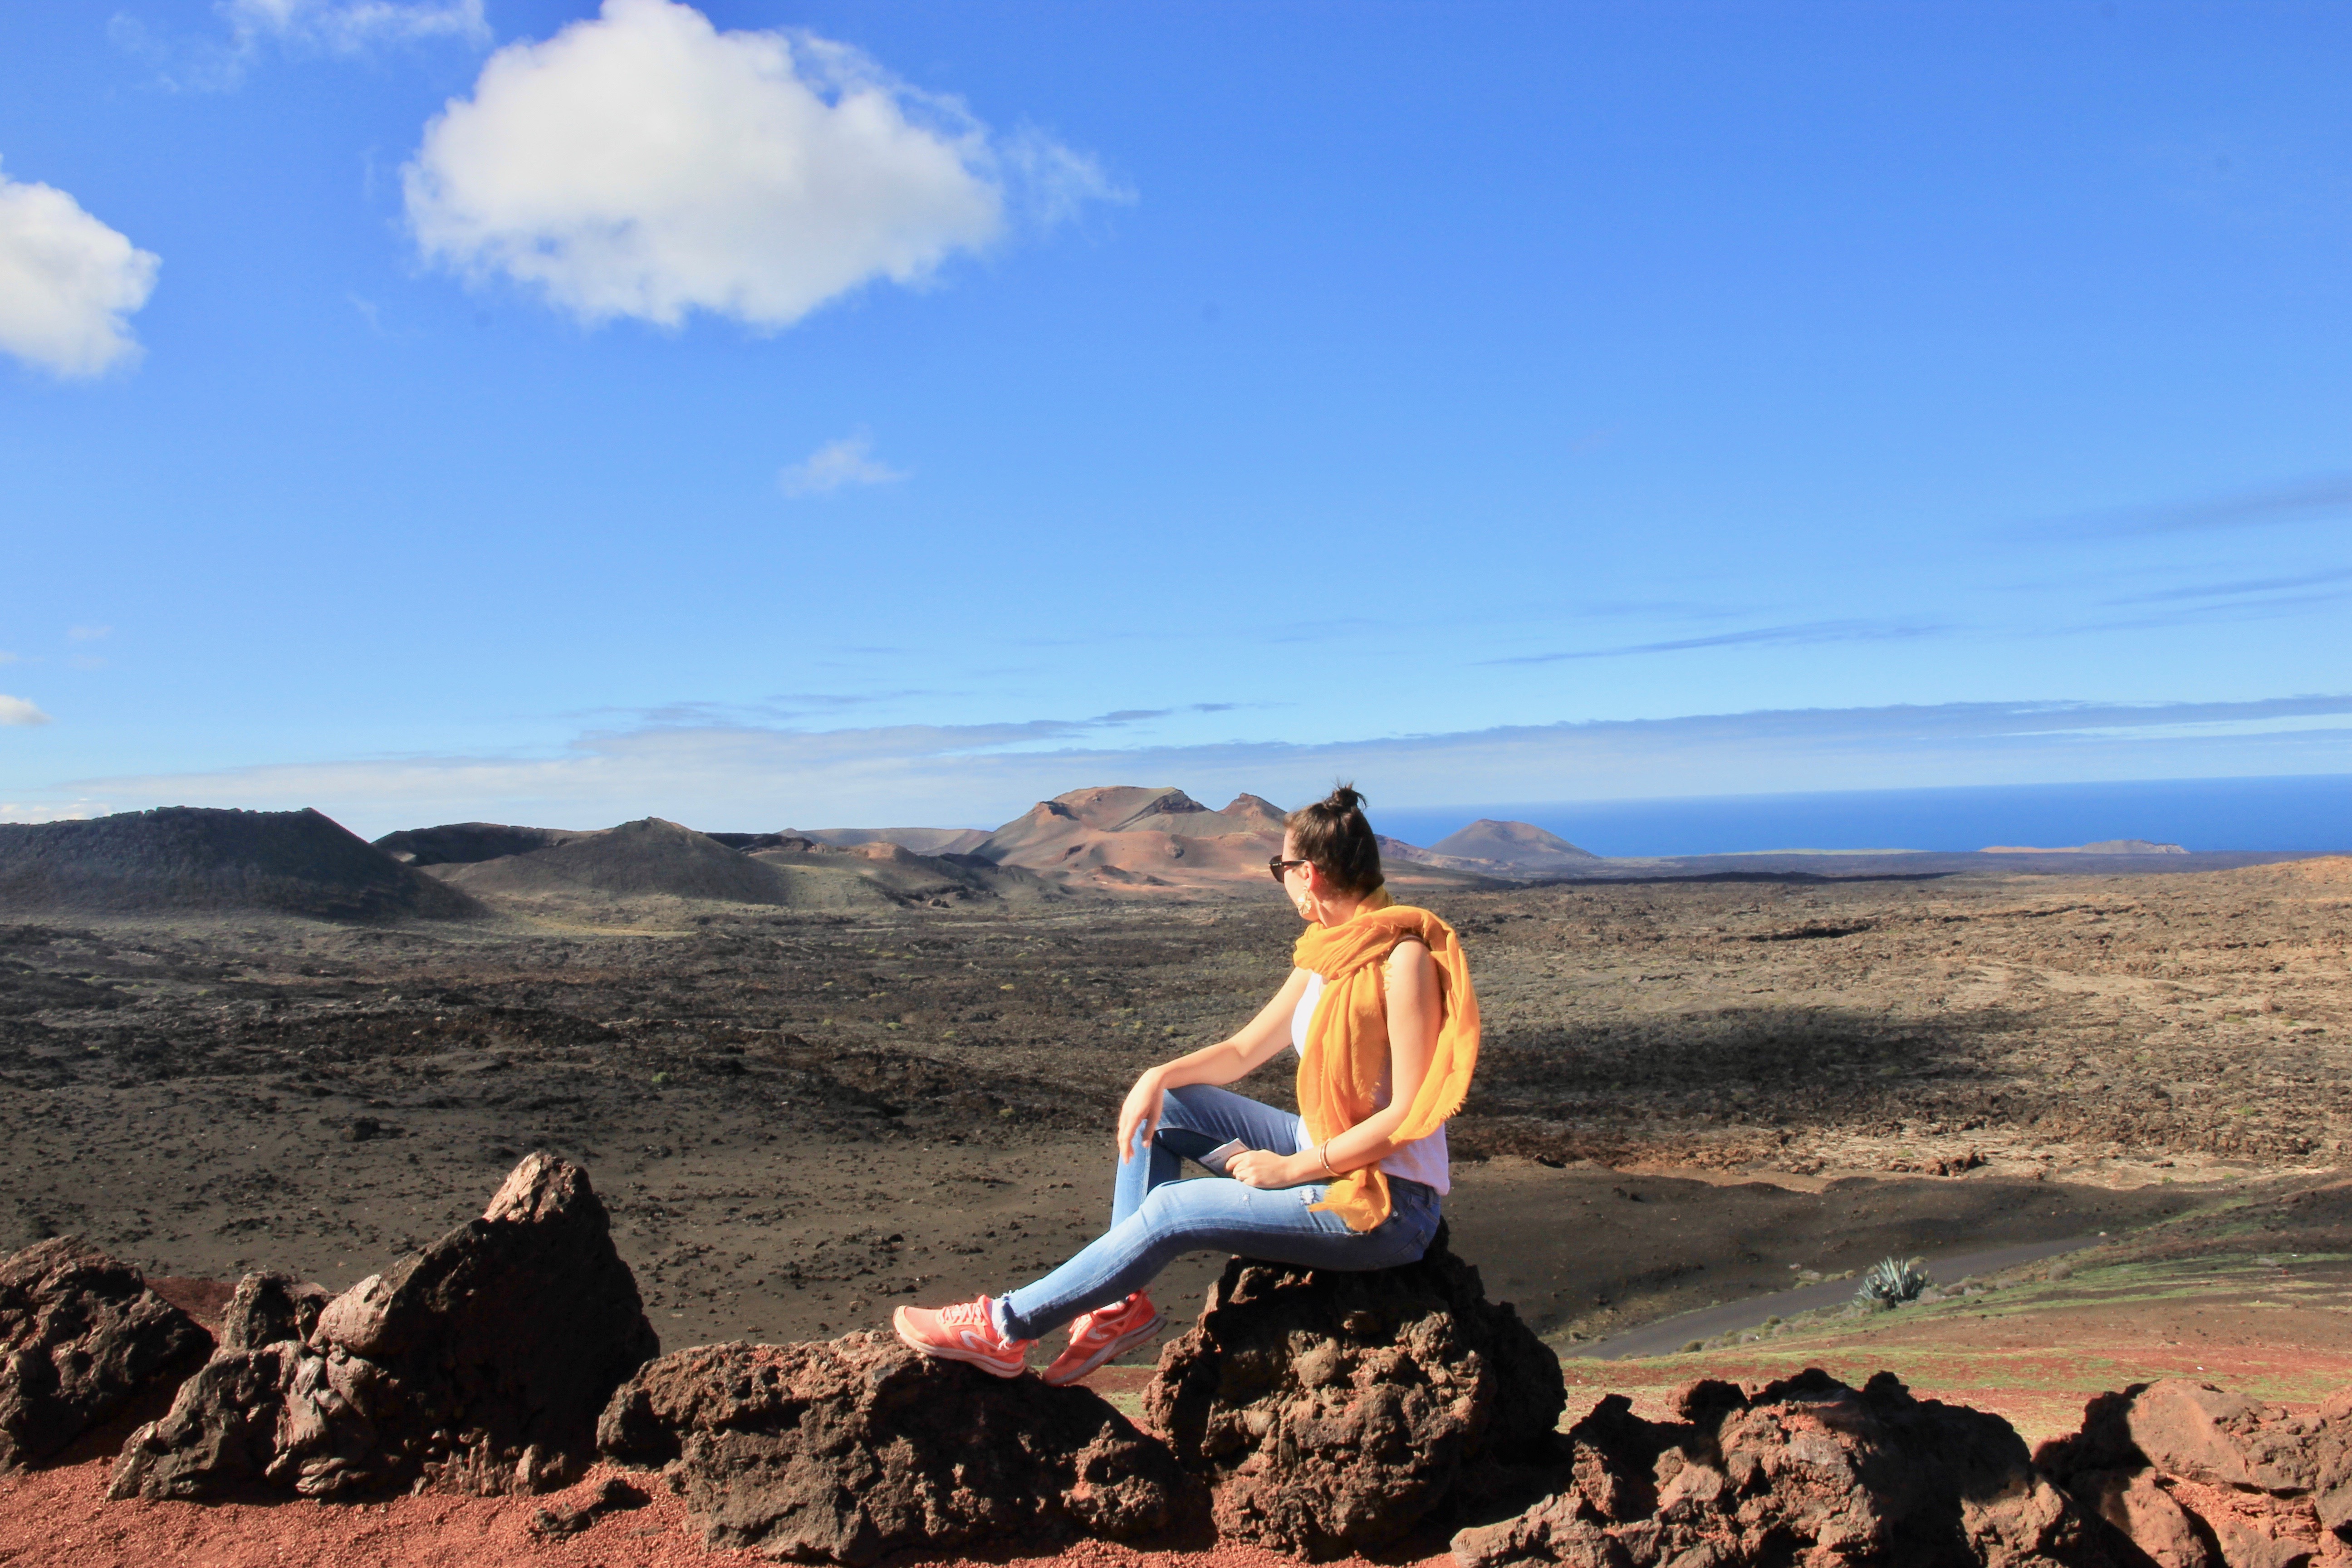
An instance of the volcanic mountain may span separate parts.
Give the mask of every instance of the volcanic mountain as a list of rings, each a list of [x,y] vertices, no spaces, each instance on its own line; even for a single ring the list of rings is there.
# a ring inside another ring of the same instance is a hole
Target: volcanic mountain
[[[13,913],[48,910],[134,913],[264,910],[339,921],[476,918],[487,912],[474,899],[391,858],[317,811],[266,812],[178,806],[76,821],[0,826],[0,908]]]
[[[537,851],[593,836],[593,830],[568,830],[470,822],[394,832],[373,841],[374,847],[400,861],[421,868],[439,865],[467,864]]]
[[[671,821],[650,817],[520,853],[435,868],[444,879],[478,893],[504,895],[594,894],[624,898],[664,896],[688,900],[761,904],[795,903],[791,881],[767,864]]]
[[[379,847],[414,856],[430,877],[492,900],[553,901],[657,899],[756,904],[801,909],[874,909],[991,896],[1059,894],[1030,873],[957,858],[924,858],[886,839],[840,847],[795,832],[701,834],[664,819],[649,818],[603,830],[583,831],[472,823],[405,830],[378,841]]]
[[[1428,847],[1432,855],[1495,863],[1517,870],[1543,872],[1584,868],[1601,858],[1544,829],[1524,822],[1480,819]]]
[[[1222,811],[1213,811],[1178,789],[1112,786],[1076,790],[1044,802],[998,829],[971,851],[972,856],[997,865],[1021,867],[1057,879],[1116,886],[1182,887],[1231,883],[1265,873],[1265,861],[1280,850],[1285,813],[1257,796],[1240,795]]]
[[[816,842],[848,847],[875,843],[894,844],[922,857],[967,854],[989,837],[987,830],[972,828],[887,827],[884,828],[830,828],[790,830]]]

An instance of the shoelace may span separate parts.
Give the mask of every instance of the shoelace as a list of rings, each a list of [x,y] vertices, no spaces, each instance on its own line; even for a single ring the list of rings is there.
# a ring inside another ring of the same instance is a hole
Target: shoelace
[[[972,1325],[993,1332],[993,1326],[982,1302],[963,1302],[941,1310],[940,1320],[943,1324],[956,1326]]]

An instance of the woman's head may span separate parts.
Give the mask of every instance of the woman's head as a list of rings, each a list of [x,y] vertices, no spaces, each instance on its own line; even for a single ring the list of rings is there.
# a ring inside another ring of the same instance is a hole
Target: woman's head
[[[1363,899],[1382,886],[1384,879],[1377,840],[1362,811],[1363,798],[1349,784],[1341,783],[1325,798],[1290,813],[1286,823],[1284,858],[1310,864],[1339,897]]]

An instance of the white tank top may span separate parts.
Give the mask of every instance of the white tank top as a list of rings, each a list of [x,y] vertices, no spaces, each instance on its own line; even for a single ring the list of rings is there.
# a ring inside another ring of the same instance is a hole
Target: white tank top
[[[1442,1123],[1433,1133],[1398,1147],[1379,1163],[1379,1168],[1390,1174],[1425,1184],[1442,1194],[1450,1193],[1450,1165],[1445,1130]],[[1303,1056],[1310,1018],[1326,984],[1324,977],[1309,971],[1307,990],[1294,1011],[1291,1030],[1294,1049]],[[1375,1109],[1385,1109],[1391,1101],[1390,1076],[1384,1072],[1374,1094]]]

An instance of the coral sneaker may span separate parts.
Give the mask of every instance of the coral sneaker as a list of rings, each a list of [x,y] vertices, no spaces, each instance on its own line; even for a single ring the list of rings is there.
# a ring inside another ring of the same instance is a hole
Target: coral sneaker
[[[1143,1292],[1136,1292],[1118,1303],[1083,1315],[1071,1323],[1069,1345],[1043,1373],[1044,1382],[1057,1386],[1076,1383],[1123,1352],[1155,1336],[1164,1325],[1164,1319]]]
[[[994,1327],[990,1298],[983,1296],[975,1300],[936,1310],[900,1306],[895,1310],[892,1323],[900,1340],[926,1356],[969,1363],[1000,1377],[1016,1377],[1026,1370],[1025,1355],[1034,1342],[1005,1339]]]

